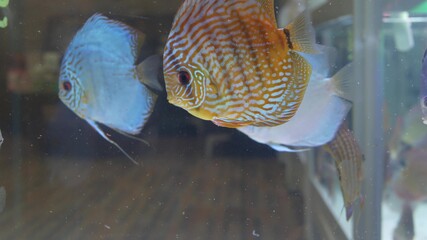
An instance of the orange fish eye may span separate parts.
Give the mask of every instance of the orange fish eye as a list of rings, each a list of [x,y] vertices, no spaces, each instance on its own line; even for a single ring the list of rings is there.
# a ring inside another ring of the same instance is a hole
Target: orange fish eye
[[[65,91],[70,91],[72,89],[72,85],[71,82],[67,81],[66,81],[64,82],[63,82],[62,86]]]
[[[191,76],[189,72],[185,71],[180,71],[178,74],[178,78],[179,82],[183,85],[187,85],[189,84],[191,80]]]

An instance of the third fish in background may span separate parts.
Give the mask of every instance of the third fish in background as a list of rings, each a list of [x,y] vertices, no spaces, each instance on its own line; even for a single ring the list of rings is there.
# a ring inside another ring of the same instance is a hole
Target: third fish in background
[[[401,120],[397,121],[393,137],[389,144],[390,156],[390,172],[391,178],[388,184],[386,193],[386,200],[393,209],[397,210],[401,213],[399,221],[394,231],[394,239],[413,239],[416,234],[414,213],[421,204],[425,204],[427,198],[427,127],[419,120],[422,113],[419,103],[412,108],[409,111]]]

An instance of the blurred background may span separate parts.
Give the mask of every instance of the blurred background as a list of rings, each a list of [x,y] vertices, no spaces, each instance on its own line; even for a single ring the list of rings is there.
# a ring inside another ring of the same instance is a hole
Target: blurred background
[[[355,208],[355,217],[346,222],[341,193],[334,163],[330,156],[320,148],[298,155],[277,152],[248,138],[238,131],[219,127],[196,118],[167,102],[165,93],[160,95],[153,114],[139,136],[149,142],[150,146],[113,134],[114,138],[136,159],[143,162],[143,166],[136,166],[114,147],[103,139],[85,122],[63,105],[57,97],[57,85],[60,62],[67,46],[76,32],[91,15],[97,12],[107,14],[144,32],[148,37],[143,48],[151,53],[161,53],[175,13],[182,1],[158,0],[133,0],[111,1],[101,0],[69,1],[2,0],[0,6],[0,20],[7,16],[7,26],[0,28],[0,129],[5,140],[0,149],[0,239],[427,239],[426,219],[427,209],[427,126],[421,124],[419,100],[421,62],[427,42],[427,2],[419,0],[352,1],[348,0],[275,0],[279,26],[284,27],[304,9],[310,10],[319,43],[337,48],[336,67],[355,61],[357,70],[355,76],[360,83],[354,91],[357,97],[348,122],[354,131],[365,154],[364,208]]]

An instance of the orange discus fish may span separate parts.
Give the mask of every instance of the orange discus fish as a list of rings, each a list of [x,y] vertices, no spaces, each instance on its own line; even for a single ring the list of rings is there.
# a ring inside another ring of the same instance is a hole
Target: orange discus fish
[[[312,28],[303,14],[284,29],[277,29],[272,0],[237,0],[233,1],[203,0],[186,0],[178,11],[166,44],[163,58],[165,83],[169,102],[186,110],[193,115],[205,120],[210,120],[220,126],[234,128],[250,125],[255,126],[275,126],[286,122],[293,117],[303,98],[312,70],[310,63],[297,52],[316,53]]]

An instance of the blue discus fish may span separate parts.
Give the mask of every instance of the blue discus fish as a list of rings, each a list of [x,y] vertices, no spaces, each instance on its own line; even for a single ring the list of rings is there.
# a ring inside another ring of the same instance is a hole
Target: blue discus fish
[[[152,89],[161,91],[157,76],[157,72],[161,59],[157,56],[149,57],[141,63],[137,64],[138,56],[145,36],[140,32],[120,22],[108,18],[100,14],[91,16],[75,36],[69,45],[62,61],[59,80],[59,97],[65,105],[90,124],[102,137],[122,151],[125,155],[135,162],[118,144],[108,137],[98,125],[100,123],[128,137],[135,138],[131,136],[140,132],[153,110],[157,97],[156,93]]]
[[[422,65],[421,82],[421,88],[420,95],[421,93],[420,99],[422,114],[422,119],[424,124],[427,124],[427,63],[426,59],[427,55],[427,50],[426,50],[422,61]]]

